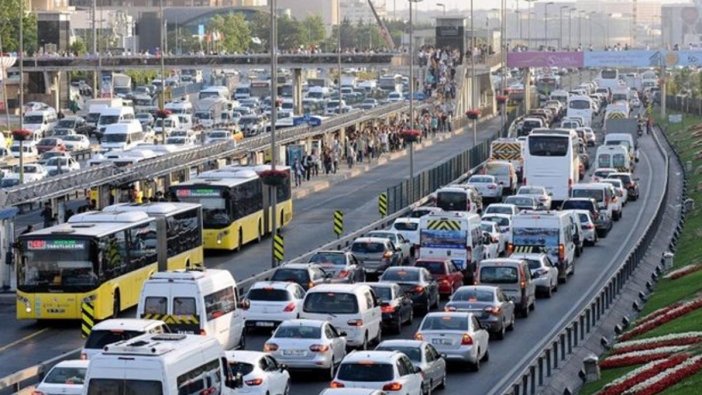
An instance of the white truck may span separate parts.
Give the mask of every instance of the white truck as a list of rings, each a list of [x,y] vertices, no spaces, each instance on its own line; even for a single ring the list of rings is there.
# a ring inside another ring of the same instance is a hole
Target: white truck
[[[428,214],[420,218],[420,224],[419,259],[450,259],[456,268],[463,272],[465,284],[472,284],[474,279],[474,272],[480,260],[484,259],[483,243],[484,239],[481,228],[481,220],[479,215],[466,212],[448,212]]]
[[[112,73],[112,86],[114,94],[118,97],[123,97],[132,93],[132,78],[128,75],[121,73]]]

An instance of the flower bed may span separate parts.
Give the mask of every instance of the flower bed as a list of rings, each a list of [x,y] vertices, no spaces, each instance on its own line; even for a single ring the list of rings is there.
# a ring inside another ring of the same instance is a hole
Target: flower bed
[[[695,272],[701,270],[702,270],[702,265],[698,264],[690,264],[692,265],[687,265],[679,269],[673,271],[666,274],[663,278],[668,279],[674,280]]]
[[[687,332],[672,334],[646,339],[629,341],[618,343],[613,346],[613,354],[623,354],[636,351],[649,350],[661,347],[690,345],[702,342],[702,332]]]
[[[686,302],[652,318],[640,322],[639,324],[629,331],[623,334],[619,338],[619,340],[628,340],[634,337],[642,334],[684,315],[685,315],[702,307],[702,299],[694,299],[694,300]]]
[[[688,354],[677,354],[663,360],[659,360],[648,363],[632,371],[627,374],[616,379],[605,386],[602,391],[598,392],[598,395],[618,395],[630,388],[649,379],[670,368],[674,367],[688,359],[691,356]]]
[[[633,324],[633,327],[637,326],[644,322],[652,319],[666,313],[671,310],[681,305],[681,302],[677,302],[662,308],[656,310],[646,315],[635,320]]]
[[[277,170],[268,169],[266,170],[262,170],[257,173],[260,178],[265,185],[274,186],[282,186],[289,177],[289,172],[286,170]]]
[[[622,395],[653,395],[662,392],[671,386],[688,377],[696,373],[702,369],[702,356],[697,355],[686,360],[674,367],[668,369],[635,385],[629,389],[622,393]]]
[[[690,346],[671,346],[667,347],[661,347],[650,350],[636,351],[628,353],[615,355],[605,358],[600,364],[601,369],[608,369],[641,364],[666,358],[673,354],[687,350]]]

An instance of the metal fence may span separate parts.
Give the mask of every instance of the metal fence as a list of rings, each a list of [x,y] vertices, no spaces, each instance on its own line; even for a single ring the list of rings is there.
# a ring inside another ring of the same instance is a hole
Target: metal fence
[[[437,189],[450,183],[477,166],[483,162],[488,158],[490,150],[490,142],[494,140],[494,136],[487,140],[447,160],[436,167],[420,172],[413,177],[413,181],[411,186],[409,179],[403,181],[399,184],[387,189],[388,203],[388,213],[394,213],[406,207],[422,198],[432,193]]]
[[[655,215],[650,219],[645,232],[623,261],[619,268],[605,281],[602,286],[580,312],[568,320],[564,321],[565,325],[558,325],[538,343],[534,345],[540,352],[529,361],[516,368],[514,372],[506,374],[502,380],[494,386],[490,394],[521,395],[536,395],[540,386],[544,385],[546,379],[567,360],[570,355],[580,344],[585,342],[590,332],[596,329],[600,320],[605,318],[606,313],[614,303],[629,279],[638,267],[657,232],[665,212],[665,205],[668,195],[668,176],[662,186],[664,192],[657,204]],[[665,159],[666,175],[669,168],[669,157],[658,136],[654,135],[658,147]]]

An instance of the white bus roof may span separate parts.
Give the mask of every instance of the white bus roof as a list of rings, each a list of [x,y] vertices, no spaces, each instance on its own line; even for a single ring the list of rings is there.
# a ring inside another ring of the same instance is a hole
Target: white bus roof
[[[138,204],[136,203],[120,203],[105,207],[102,211],[111,213],[130,212],[143,212],[152,217],[157,217],[175,214],[201,207],[201,204],[176,202],[155,202],[153,203]]]
[[[89,213],[76,214],[66,223],[38,230],[22,236],[28,238],[40,236],[62,236],[71,237],[75,236],[96,237],[101,237],[115,232],[121,230],[129,228],[135,225],[144,224],[154,220],[143,213],[121,213],[117,215],[99,212],[87,212]],[[114,221],[90,221],[87,217],[83,217],[89,214],[94,215],[93,219],[100,218],[97,216],[102,216],[102,218],[111,217],[121,219]],[[126,220],[130,218],[133,220]]]

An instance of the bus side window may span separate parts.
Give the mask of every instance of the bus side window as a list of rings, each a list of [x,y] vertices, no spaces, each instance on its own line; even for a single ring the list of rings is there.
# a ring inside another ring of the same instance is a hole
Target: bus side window
[[[120,276],[126,272],[127,264],[127,243],[125,231],[119,231],[111,235],[107,236],[103,239],[104,245],[101,252],[102,254],[102,274],[104,278],[103,280],[108,280]]]

